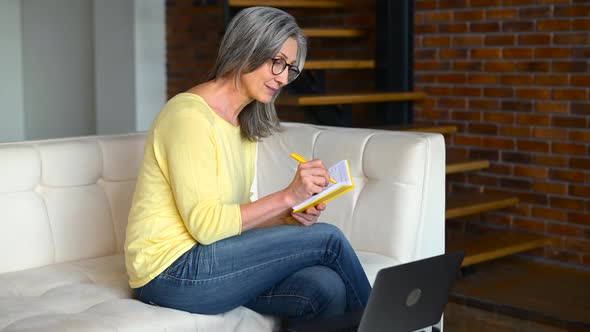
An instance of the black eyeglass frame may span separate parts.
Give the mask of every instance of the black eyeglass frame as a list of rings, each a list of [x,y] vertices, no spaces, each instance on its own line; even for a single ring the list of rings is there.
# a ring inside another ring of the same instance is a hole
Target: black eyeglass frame
[[[271,67],[271,71],[274,75],[278,75],[282,74],[287,67],[289,68],[288,77],[288,81],[291,82],[297,78],[300,74],[301,72],[299,68],[297,66],[289,64],[282,58],[272,58],[271,60],[272,64]],[[282,67],[281,69],[277,71],[275,67],[278,63],[280,66],[282,62]]]

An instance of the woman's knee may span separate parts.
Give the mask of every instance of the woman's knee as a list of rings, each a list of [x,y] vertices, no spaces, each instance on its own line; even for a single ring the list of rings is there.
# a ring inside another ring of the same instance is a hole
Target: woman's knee
[[[346,288],[340,276],[333,270],[324,266],[314,266],[302,270],[297,273],[298,278],[305,286],[303,295],[307,300],[304,304],[305,308],[301,308],[300,315],[304,317],[314,318],[335,316],[344,313],[346,306]]]

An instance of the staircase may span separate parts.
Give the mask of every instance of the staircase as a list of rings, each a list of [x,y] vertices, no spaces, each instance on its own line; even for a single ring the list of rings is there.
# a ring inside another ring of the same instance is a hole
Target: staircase
[[[356,105],[370,109],[371,105],[379,114],[379,105],[386,103],[411,103],[427,100],[428,95],[418,91],[348,91],[344,93],[332,93],[320,90],[313,93],[291,91],[282,95],[277,101],[277,105],[303,110],[316,114],[315,119],[324,117],[331,112],[340,113],[335,118],[342,122],[335,125],[356,126],[353,120],[351,106]],[[543,236],[500,230],[481,229],[477,232],[455,232],[447,221],[447,251],[462,249],[467,252],[462,266],[467,266],[551,245],[553,240]],[[517,206],[519,202],[518,197],[502,194],[488,192],[482,187],[476,192],[448,192],[446,200],[446,220]],[[350,59],[343,54],[337,58],[312,58],[307,60],[303,73],[297,81],[304,81],[302,85],[309,84],[304,75],[315,82],[322,82],[326,72],[334,70],[344,71],[375,70],[377,59]],[[299,0],[227,0],[226,7],[230,14],[244,7],[259,5],[277,7],[289,12],[296,10],[303,14],[307,10],[332,12],[344,9],[351,2],[341,1]],[[357,39],[369,38],[372,32],[362,29],[343,27],[321,27],[303,26],[305,32],[312,42],[315,39]],[[438,133],[448,136],[457,132],[457,127],[452,125],[438,126],[411,124],[397,125],[374,121],[369,127],[387,130],[412,131]],[[446,164],[446,174],[457,174],[484,170],[490,166],[489,160],[476,160],[457,158],[448,153]],[[290,113],[279,114],[282,120],[293,121],[313,122],[309,116],[302,119],[295,117]]]

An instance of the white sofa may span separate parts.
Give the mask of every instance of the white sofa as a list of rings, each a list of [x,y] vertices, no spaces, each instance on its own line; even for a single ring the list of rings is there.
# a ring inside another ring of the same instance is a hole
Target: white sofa
[[[147,305],[131,298],[122,254],[125,228],[136,176],[143,152],[145,132],[125,135],[98,136],[0,144],[0,331],[269,331],[276,327],[277,319],[259,315],[244,307],[216,316],[199,315]],[[400,132],[324,127],[285,122],[285,131],[259,144],[255,188],[260,196],[286,186],[291,179],[297,163],[288,156],[292,152],[323,159],[328,166],[342,159],[349,159],[356,184],[355,190],[329,203],[322,220],[340,226],[355,248],[372,283],[379,268],[440,254],[444,252],[444,139],[438,134]]]

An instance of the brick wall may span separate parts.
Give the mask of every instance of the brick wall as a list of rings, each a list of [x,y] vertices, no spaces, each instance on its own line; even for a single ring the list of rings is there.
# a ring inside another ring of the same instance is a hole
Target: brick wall
[[[516,194],[522,201],[517,207],[466,219],[456,225],[483,225],[545,234],[559,239],[559,246],[538,251],[531,254],[570,263],[590,265],[590,106],[590,4],[585,0],[416,0],[415,41],[415,67],[416,87],[429,93],[432,97],[417,108],[415,116],[418,121],[459,125],[459,132],[448,139],[448,155],[491,160],[490,170],[451,176],[447,180],[451,190],[480,190]]]

